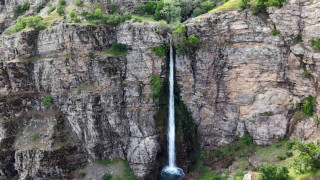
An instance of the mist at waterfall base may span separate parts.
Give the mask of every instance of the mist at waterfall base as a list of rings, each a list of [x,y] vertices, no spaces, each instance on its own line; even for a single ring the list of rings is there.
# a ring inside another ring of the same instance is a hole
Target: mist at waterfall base
[[[174,90],[174,65],[173,54],[172,39],[171,35],[169,35],[170,41],[170,61],[169,65],[170,69],[169,74],[169,116],[168,131],[167,135],[168,139],[168,145],[169,163],[166,167],[162,169],[161,174],[161,179],[164,180],[174,180],[185,176],[185,175],[182,169],[176,166],[176,164],[175,159],[176,161],[175,152],[175,121]]]

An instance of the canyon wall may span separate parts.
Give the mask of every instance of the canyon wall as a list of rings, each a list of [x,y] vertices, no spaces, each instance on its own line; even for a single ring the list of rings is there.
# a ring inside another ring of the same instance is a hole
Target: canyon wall
[[[0,179],[7,179],[17,174],[22,179],[75,179],[74,172],[85,167],[94,160],[112,159],[118,157],[125,159],[136,176],[146,179],[157,178],[159,167],[159,153],[165,149],[159,139],[159,125],[155,117],[158,105],[149,96],[151,92],[150,79],[152,75],[164,78],[167,70],[167,58],[154,55],[150,48],[168,43],[166,28],[162,28],[155,22],[136,22],[132,20],[116,26],[63,23],[42,31],[28,30],[11,35],[1,34],[0,39],[0,116]],[[316,118],[320,108],[317,108],[315,116],[309,117],[297,118],[296,103],[302,103],[304,98],[310,95],[318,99],[318,85],[320,53],[311,47],[310,40],[320,38],[320,1],[305,1],[290,0],[281,8],[268,8],[268,16],[255,16],[249,11],[228,11],[202,15],[184,22],[188,35],[194,34],[200,38],[201,46],[192,54],[176,56],[176,79],[181,91],[180,95],[198,126],[201,150],[209,151],[232,142],[248,132],[259,145],[270,145],[274,139],[295,136],[316,141],[319,135]],[[128,55],[117,57],[103,52],[116,42],[124,44],[129,48]],[[3,9],[9,9],[19,1],[0,1]],[[50,94],[54,103],[50,106],[44,106],[41,99]],[[272,35],[272,29],[280,30],[280,35]],[[119,8],[124,10],[129,5],[124,5]],[[310,73],[310,77],[305,76],[306,71]]]

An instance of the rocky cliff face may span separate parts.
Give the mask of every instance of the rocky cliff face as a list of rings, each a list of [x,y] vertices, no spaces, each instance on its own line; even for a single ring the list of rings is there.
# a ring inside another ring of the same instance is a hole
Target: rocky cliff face
[[[273,8],[267,9],[270,15],[268,19],[253,16],[251,12],[245,11],[240,13],[235,11],[212,14],[206,14],[190,20],[185,23],[188,35],[194,34],[200,37],[202,45],[193,55],[185,56],[178,56],[176,62],[177,79],[182,88],[182,98],[189,107],[195,120],[199,125],[199,131],[201,139],[201,145],[204,150],[211,150],[218,146],[229,144],[245,132],[249,132],[253,137],[256,143],[263,145],[271,144],[272,139],[280,137],[287,137],[293,134],[295,122],[293,115],[295,111],[295,103],[300,102],[305,97],[309,95],[317,97],[317,84],[319,75],[316,68],[320,53],[316,52],[310,44],[310,40],[319,38],[315,29],[319,27],[319,13],[317,9],[319,2],[312,2],[288,1],[281,9]],[[306,70],[312,74],[311,78],[305,77],[305,70],[299,65],[302,63],[306,64]],[[274,36],[270,33],[275,28],[280,31],[280,36]],[[302,42],[295,43],[295,40],[300,38]],[[318,132],[316,127],[310,134]],[[309,121],[316,122],[312,117]]]
[[[51,177],[55,178],[68,177],[71,171],[82,167],[91,159],[102,159],[120,157],[127,160],[135,174],[139,177],[143,177],[156,167],[156,157],[160,148],[157,139],[158,135],[156,123],[153,119],[156,109],[154,102],[147,96],[151,93],[149,81],[152,75],[160,76],[164,74],[165,68],[165,58],[159,58],[152,54],[150,48],[167,42],[167,38],[156,32],[156,26],[153,22],[148,24],[128,22],[116,28],[104,26],[95,27],[70,24],[64,24],[54,27],[54,31],[24,32],[10,36],[3,37],[1,49],[3,53],[1,67],[5,71],[1,75],[1,91],[2,95],[1,112],[1,147],[6,150],[4,156],[12,159],[10,168],[6,162],[2,162],[5,167],[1,169],[1,178],[9,177],[15,172],[9,172],[13,165],[22,179],[29,177]],[[131,52],[125,57],[115,57],[98,51],[107,49],[116,40],[128,46]],[[41,97],[46,94],[52,94],[54,107],[48,108],[41,105]],[[79,161],[61,162],[67,159],[59,159],[59,153],[64,156],[78,156]],[[47,160],[54,155],[59,164],[55,167]],[[31,62],[23,58],[39,55],[39,60]],[[39,137],[33,142],[30,138],[34,132]],[[96,51],[95,55],[89,56],[89,51]],[[34,112],[29,119],[25,119],[30,112]],[[14,130],[16,124],[20,124],[18,129]],[[66,129],[65,134],[61,134],[62,129]],[[38,146],[31,146],[30,141]],[[12,138],[9,144],[7,138]],[[20,121],[28,123],[22,125]],[[59,138],[56,133],[63,137]],[[68,138],[72,136],[75,140]]]
[[[78,179],[74,175],[75,171],[81,169],[94,160],[112,159],[118,157],[125,159],[136,176],[147,179],[157,177],[159,163],[157,157],[162,149],[159,139],[158,123],[155,117],[157,106],[151,98],[150,77],[154,75],[164,77],[166,72],[166,59],[155,56],[151,51],[151,47],[168,43],[167,32],[163,29],[159,29],[156,22],[139,22],[129,21],[117,26],[97,25],[98,26],[63,23],[46,30],[38,31],[31,30],[9,35],[2,34],[0,38],[0,111],[0,179],[7,179],[17,174],[22,179]],[[320,25],[319,2],[289,0],[282,8],[268,8],[269,17],[254,16],[250,11],[231,11],[203,15],[185,22],[188,36],[192,34],[200,37],[201,46],[192,55],[176,56],[176,79],[181,88],[181,96],[197,125],[202,150],[212,150],[217,147],[231,143],[246,132],[250,133],[258,144],[263,145],[271,144],[273,138],[295,136],[315,140],[320,136],[315,117],[297,119],[295,104],[301,102],[306,96],[311,95],[318,98],[318,68],[320,56],[310,45],[310,40],[320,37],[318,29]],[[115,41],[127,45],[129,51],[126,56],[117,57],[101,52],[111,46]],[[21,1],[0,1],[2,8],[8,10]],[[53,106],[44,106],[41,101],[49,93],[53,99]],[[126,0],[122,9],[133,6],[135,2]],[[275,28],[280,31],[280,35],[274,36],[270,33]],[[305,77],[305,71],[311,72],[312,77]],[[300,67],[305,63],[305,69]]]

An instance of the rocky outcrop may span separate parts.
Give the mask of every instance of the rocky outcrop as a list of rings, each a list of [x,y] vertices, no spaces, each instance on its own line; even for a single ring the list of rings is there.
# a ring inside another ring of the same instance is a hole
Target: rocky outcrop
[[[290,33],[294,37],[296,32],[293,27],[290,32],[284,32],[282,36],[272,36],[271,31],[273,26],[247,11],[241,12],[231,11],[212,14],[207,14],[190,20],[185,23],[188,35],[193,34],[200,37],[201,47],[191,55],[177,56],[176,65],[177,80],[182,90],[182,98],[189,107],[194,119],[198,123],[202,149],[211,150],[218,146],[229,144],[245,132],[249,132],[257,143],[261,145],[271,144],[271,138],[286,137],[290,120],[295,109],[294,104],[310,94],[316,96],[315,78],[304,78],[304,72],[299,63],[305,59],[294,50],[296,46],[289,46],[287,41]],[[307,66],[307,68],[316,78],[318,73]],[[319,59],[313,55],[313,61]]]
[[[53,98],[53,104],[61,113],[62,122],[74,136],[66,135],[65,140],[70,141],[69,137],[74,137],[79,144],[72,144],[62,149],[54,146],[59,146],[59,142],[53,133],[60,132],[59,128],[54,128],[59,121],[55,118],[41,119],[47,125],[42,129],[41,123],[36,120],[34,125],[25,124],[17,133],[25,133],[24,137],[29,137],[36,127],[42,134],[37,146],[31,146],[23,140],[16,139],[17,146],[12,145],[12,152],[14,156],[9,156],[15,160],[15,168],[18,172],[21,179],[43,177],[59,178],[64,177],[70,177],[71,171],[81,167],[91,159],[103,160],[120,157],[128,161],[131,168],[137,177],[143,177],[147,175],[158,166],[156,159],[158,153],[161,149],[157,140],[158,136],[157,127],[154,117],[156,109],[154,102],[149,96],[151,92],[149,80],[152,75],[163,76],[165,71],[165,58],[160,58],[151,53],[151,47],[162,44],[167,43],[167,38],[156,32],[157,28],[156,23],[141,23],[127,22],[115,28],[104,26],[87,26],[64,24],[54,27],[54,31],[45,30],[38,33],[33,42],[38,45],[35,54],[40,57],[35,61],[25,60],[26,53],[20,53],[19,49],[25,43],[23,33],[19,33],[13,36],[6,36],[14,42],[19,41],[21,43],[10,43],[10,46],[1,46],[3,63],[1,68],[5,71],[0,75],[4,82],[0,89],[8,93],[15,92],[24,93],[30,91],[40,97],[29,103],[30,108],[35,108],[41,106],[41,98],[46,94],[51,94]],[[128,56],[117,57],[101,52],[112,45],[116,41],[126,44],[129,49]],[[69,163],[75,163],[66,170],[64,163],[58,156],[73,156],[73,151],[78,152],[84,156]],[[18,112],[9,112],[1,117],[2,124],[11,116],[15,117]],[[48,158],[56,159],[56,166],[49,162]],[[10,174],[4,175],[1,177],[10,177]],[[10,41],[3,40],[3,44]],[[1,113],[7,110],[2,108]],[[89,52],[95,53],[89,56]],[[30,115],[32,119],[36,115]],[[10,167],[2,170],[7,171]]]

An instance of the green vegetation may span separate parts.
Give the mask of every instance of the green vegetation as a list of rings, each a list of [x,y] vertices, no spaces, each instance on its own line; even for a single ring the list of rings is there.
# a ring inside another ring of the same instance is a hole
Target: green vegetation
[[[58,5],[57,10],[57,14],[58,12],[59,16],[64,16],[65,14],[65,7],[61,5]]]
[[[124,173],[121,177],[119,177],[120,179],[133,180],[138,180],[131,171],[129,167],[129,165],[126,161],[121,158],[116,158],[112,160],[108,159],[106,159],[102,161],[98,162],[100,164],[106,166],[121,162],[122,164],[123,162],[125,172]]]
[[[194,52],[195,49],[199,47],[200,44],[198,38],[196,36],[192,35],[190,35],[187,40],[183,41],[181,41],[181,42],[177,44],[177,48],[176,48],[178,56],[179,55],[185,54],[189,54],[193,52]]]
[[[218,5],[225,2],[224,0],[195,0],[197,1],[191,0],[169,1],[162,0],[158,1],[154,1],[150,0],[145,4],[143,4],[139,6],[138,10],[139,14],[143,16],[144,15],[153,16],[155,20],[159,21],[160,20],[164,20],[169,23],[175,23],[186,20],[192,16],[197,16],[201,14],[205,13],[209,11]]]
[[[272,31],[272,35],[275,36],[276,36],[280,34],[280,31],[276,29],[273,29]]]
[[[242,10],[247,9],[251,7],[250,0],[239,0],[238,7],[240,7],[238,8]]]
[[[40,3],[36,5],[36,12],[38,13],[45,7],[44,4]]]
[[[286,159],[286,156],[279,155],[281,156],[277,156],[277,159],[281,161]]]
[[[258,114],[261,116],[272,116],[273,114],[273,112],[271,111],[267,111],[262,113]]]
[[[152,52],[156,55],[160,57],[162,57],[167,55],[169,51],[169,47],[166,45],[161,45],[153,47],[152,48]]]
[[[176,50],[178,55],[189,54],[193,52],[198,48],[200,44],[198,39],[195,35],[191,35],[187,38],[185,38],[186,30],[184,25],[182,24],[178,24],[174,31],[172,31],[172,32],[174,36],[173,41],[175,42],[176,46]]]
[[[309,96],[305,98],[303,104],[299,103],[296,105],[298,110],[300,110],[306,115],[310,117],[313,115],[314,110],[317,103],[315,98],[313,96],[309,95]]]
[[[73,23],[80,23],[81,21],[78,17],[78,16],[73,10],[69,12],[69,17]]]
[[[160,77],[152,75],[150,80],[152,92],[149,96],[150,96],[150,98],[154,99],[158,99],[160,96],[160,92],[163,86],[162,81]]]
[[[54,6],[53,6],[49,7],[49,9],[47,10],[47,14],[49,14],[55,10],[57,8]]]
[[[295,38],[294,41],[294,45],[295,45],[302,42],[302,40],[301,36],[299,36]]]
[[[102,180],[111,180],[112,179],[112,175],[108,174],[104,174],[102,177]]]
[[[13,11],[15,15],[15,16],[19,16],[24,14],[27,10],[29,10],[31,4],[30,2],[26,2],[22,5],[23,6],[19,5],[13,9]]]
[[[103,13],[101,9],[100,8],[96,8],[94,12],[88,11],[86,14],[86,19],[90,21],[94,21],[92,22],[97,23],[99,22],[109,24],[116,25],[125,21],[128,20],[132,19],[132,16],[129,14],[123,14],[122,16],[117,14],[107,14]]]
[[[213,13],[221,11],[232,10],[237,10],[239,8],[238,1],[239,0],[229,0],[227,1],[220,6],[219,6],[215,8],[208,12]]]
[[[117,12],[118,12],[118,7],[117,3],[113,2],[111,3],[109,8],[111,13],[113,14]]]
[[[287,174],[289,173],[288,168],[283,166],[279,167],[277,167],[273,165],[261,165],[259,168],[260,175],[259,176],[258,180],[284,180],[288,179],[289,175]]]
[[[3,70],[1,68],[0,70],[0,75],[4,74],[3,73]]]
[[[245,133],[241,139],[240,138],[240,142],[244,145],[248,145],[249,146],[253,144],[253,140],[252,135],[251,137],[249,133]]]
[[[320,39],[316,39],[316,40],[313,39],[309,42],[311,42],[311,46],[312,46],[318,51],[320,51]]]
[[[84,1],[80,0],[75,0],[75,5],[79,7],[82,7],[84,5]]]
[[[297,174],[302,174],[311,172],[315,172],[320,169],[320,157],[319,159],[320,151],[320,146],[313,144],[315,143],[310,142],[306,143],[302,143],[300,140],[296,139],[294,140],[295,142],[293,148],[295,150],[299,151],[299,155],[296,157],[291,165],[294,169]]]
[[[127,54],[128,53],[128,49],[127,49],[126,45],[118,43],[114,43],[111,48],[109,48],[106,52],[106,53],[111,54],[115,56],[123,56]]]
[[[58,5],[65,6],[66,4],[66,0],[59,0],[58,3]]]
[[[31,135],[30,138],[33,142],[34,141],[38,140],[39,137],[38,134],[35,133]]]
[[[53,99],[51,95],[49,94],[45,96],[42,100],[42,105],[45,106],[51,106],[53,101]]]
[[[312,74],[306,69],[306,65],[301,59],[300,61],[300,69],[301,67],[304,71],[304,76],[307,78],[311,78],[312,76]]]
[[[259,14],[257,13],[265,12],[267,7],[273,6],[278,7],[282,7],[283,3],[287,2],[285,1],[287,0],[256,0],[256,2],[254,6],[254,14]]]
[[[65,14],[65,10],[66,0],[59,0],[58,3],[57,10],[57,14],[58,12],[59,16],[62,16],[62,18]]]
[[[10,29],[6,31],[6,34],[12,34],[20,31],[26,28],[26,27],[33,28],[36,30],[42,30],[46,28],[46,24],[43,21],[42,17],[40,16],[28,16],[30,17],[22,18],[24,17],[19,17],[16,24]]]
[[[95,53],[92,51],[89,52],[89,57],[92,58],[96,57],[95,56]]]

